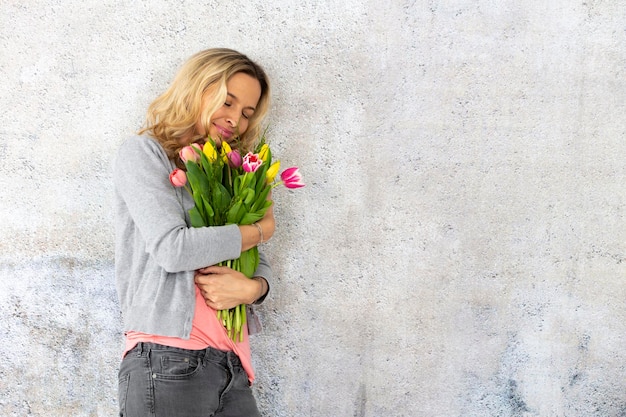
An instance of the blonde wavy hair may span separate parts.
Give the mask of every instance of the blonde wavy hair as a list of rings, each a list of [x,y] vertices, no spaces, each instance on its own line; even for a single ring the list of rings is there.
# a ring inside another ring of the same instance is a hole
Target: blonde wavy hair
[[[246,56],[234,50],[223,48],[215,48],[202,51],[190,57],[183,65],[166,91],[152,102],[148,108],[145,127],[140,130],[139,134],[147,133],[154,137],[164,148],[169,158],[179,163],[178,154],[184,145],[180,139],[190,136],[192,142],[207,138],[195,133],[195,124],[199,117],[208,124],[211,115],[223,105],[227,97],[227,82],[235,73],[245,73],[258,80],[261,87],[261,95],[255,111],[249,121],[248,129],[236,140],[236,146],[242,153],[252,149],[262,133],[262,122],[269,108],[270,94],[269,80],[261,67]],[[205,95],[211,95],[212,98],[202,114],[202,102]],[[205,126],[207,133],[209,126]]]

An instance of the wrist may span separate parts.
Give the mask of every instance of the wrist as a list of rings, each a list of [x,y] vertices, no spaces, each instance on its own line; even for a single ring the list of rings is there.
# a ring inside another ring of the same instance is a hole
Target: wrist
[[[258,245],[259,245],[265,242],[264,237],[263,229],[260,223],[259,222],[252,224],[256,227],[259,234],[259,238]]]
[[[249,224],[247,225],[239,225],[239,230],[241,234],[241,252],[248,250],[258,245],[260,241],[260,236],[259,227],[254,224]],[[266,233],[264,226],[259,226],[262,228],[263,236],[263,242],[266,242],[269,238]]]
[[[259,226],[262,230],[263,234],[263,242],[266,242],[270,240],[273,235],[275,228],[275,224],[273,220],[274,219],[270,219],[264,218],[254,224]]]
[[[254,299],[248,304],[259,304],[265,297],[268,291],[268,286],[267,282],[264,278],[260,277],[253,277],[252,280],[258,283],[258,288],[256,292],[255,293]]]

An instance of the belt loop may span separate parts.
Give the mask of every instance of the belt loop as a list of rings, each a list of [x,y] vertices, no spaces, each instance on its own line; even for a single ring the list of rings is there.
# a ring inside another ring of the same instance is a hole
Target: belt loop
[[[137,357],[143,356],[142,355],[143,352],[144,346],[143,342],[138,342],[137,347]]]

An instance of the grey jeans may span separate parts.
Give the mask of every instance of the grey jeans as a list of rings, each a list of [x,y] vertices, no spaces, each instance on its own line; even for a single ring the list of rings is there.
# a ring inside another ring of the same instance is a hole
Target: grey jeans
[[[120,417],[260,417],[249,383],[247,375],[242,367],[238,357],[232,352],[226,352],[210,348],[202,350],[189,350],[148,343],[139,343],[136,347],[127,353],[120,365],[118,394]]]

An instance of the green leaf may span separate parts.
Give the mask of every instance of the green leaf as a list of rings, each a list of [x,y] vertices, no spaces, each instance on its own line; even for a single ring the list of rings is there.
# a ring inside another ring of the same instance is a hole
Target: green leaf
[[[203,172],[198,165],[192,162],[187,162],[186,166],[187,168],[187,176],[193,192],[199,191],[201,194],[206,195],[209,193],[209,181],[207,177]]]
[[[206,226],[205,222],[202,216],[198,210],[195,206],[193,208],[189,210],[189,213],[192,227],[202,227]]]
[[[214,217],[215,213],[211,205],[205,196],[202,196],[202,199],[205,212],[208,218]]]
[[[219,153],[216,161],[210,161],[205,153],[201,153],[201,165],[206,173],[207,176],[213,179],[218,182],[222,182],[222,168],[223,162],[219,156]]]
[[[253,249],[242,252],[239,259],[240,261],[240,271],[249,278],[252,278],[258,266],[259,262],[259,258],[258,247],[251,248]]]
[[[267,199],[268,195],[271,190],[271,186],[266,186],[262,191],[257,193],[255,202],[252,207],[251,211],[258,211],[260,207],[261,207],[268,201]]]
[[[240,189],[241,189],[242,176],[239,175],[235,177],[233,189],[233,195],[237,195],[238,194]]]
[[[270,165],[269,164],[262,167],[263,168],[259,174],[257,178],[257,180],[255,188],[255,192],[258,196],[264,187],[269,187],[267,184],[267,169],[268,171]]]
[[[218,183],[213,187],[212,194],[212,201],[215,207],[215,210],[220,213],[223,213],[228,207],[231,204],[232,198],[230,194],[226,188],[222,184]]]
[[[200,178],[201,174],[200,170],[197,165],[192,162],[188,162],[184,165],[186,165],[187,173],[186,171],[188,181],[192,191],[200,190]]]
[[[196,207],[199,210],[201,210],[202,206],[202,196],[201,192],[197,190],[193,190],[192,196]]]
[[[248,190],[249,189],[253,189],[253,191],[256,187],[257,176],[255,175],[256,173],[254,175],[250,175],[250,179],[247,185]],[[261,169],[260,167],[259,169]]]
[[[228,164],[224,164],[222,178],[226,179],[221,182],[229,192],[229,196],[233,192],[232,188],[232,184],[233,170]]]
[[[250,206],[254,200],[255,195],[253,190],[249,188],[248,188],[243,191],[241,198],[242,197],[246,206]]]
[[[237,187],[235,193],[240,194],[243,190],[249,186],[250,182],[254,175],[254,173],[246,172],[241,176],[240,175],[241,180],[238,189]]]
[[[245,213],[241,220],[239,224],[245,225],[249,225],[254,223],[262,219],[265,213],[257,212],[248,212],[250,213]]]
[[[240,214],[241,210],[244,208],[241,200],[239,200],[228,210],[227,215],[227,219],[226,219],[228,224],[239,224],[239,220],[243,217],[243,213]]]

